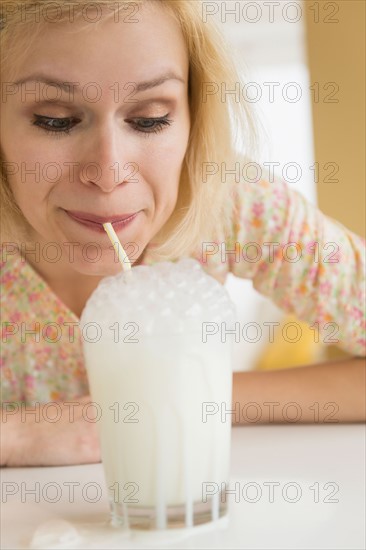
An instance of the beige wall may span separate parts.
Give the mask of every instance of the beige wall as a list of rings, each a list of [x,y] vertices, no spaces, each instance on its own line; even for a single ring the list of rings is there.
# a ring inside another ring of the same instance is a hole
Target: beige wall
[[[320,168],[318,188],[319,207],[325,213],[335,218],[358,234],[365,236],[365,42],[365,0],[344,0],[333,2],[312,2],[305,0],[304,7],[306,18],[308,59],[311,84],[319,82],[319,102],[314,101],[314,90],[312,96],[315,149],[315,156]],[[339,172],[334,177],[340,181],[335,183],[325,181],[325,175],[331,175],[332,165],[326,170],[321,168],[330,161],[339,165]],[[311,6],[319,7],[319,23],[313,10]],[[333,82],[327,90],[322,89],[329,82]],[[334,24],[325,20],[338,20]],[[340,89],[333,95],[337,85]],[[332,99],[339,102],[331,103]]]
[[[304,5],[306,17],[308,63],[310,72],[310,81],[313,88],[312,101],[315,149],[315,159],[319,164],[318,203],[321,210],[326,214],[338,220],[357,234],[365,236],[365,147],[365,2],[361,0],[343,0],[335,2],[310,2],[305,0]],[[337,359],[349,355],[335,347],[328,346],[326,352],[327,359]],[[326,175],[331,176],[332,164],[325,169],[326,163],[334,163],[340,170],[332,177],[339,182],[326,182]],[[318,14],[309,8],[312,6],[320,8]],[[337,18],[339,22],[328,22]],[[319,97],[314,96],[319,90]]]

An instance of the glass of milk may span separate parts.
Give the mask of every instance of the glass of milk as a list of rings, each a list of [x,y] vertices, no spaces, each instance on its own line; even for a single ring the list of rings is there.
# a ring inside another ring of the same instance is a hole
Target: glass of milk
[[[225,288],[205,272],[197,260],[186,258],[175,262],[161,262],[151,266],[136,266],[128,273],[104,278],[90,297],[82,313],[80,323],[85,361],[92,399],[97,405],[103,465],[107,484],[113,524],[135,529],[158,529],[190,527],[216,520],[226,514],[226,499],[222,498],[229,476],[231,415],[224,412],[232,409],[232,342],[223,336],[223,328],[231,329],[235,321],[235,308]]]

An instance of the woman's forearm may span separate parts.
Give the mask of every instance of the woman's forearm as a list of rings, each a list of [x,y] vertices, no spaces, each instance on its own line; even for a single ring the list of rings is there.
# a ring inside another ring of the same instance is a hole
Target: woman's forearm
[[[0,429],[0,448],[1,466],[55,466],[94,463],[100,461],[100,447],[96,424],[83,415],[83,408],[91,403],[90,396],[85,396],[73,401],[64,402],[53,402],[58,408],[60,415],[57,420],[49,420],[45,411],[46,404],[27,405],[23,403],[19,405],[15,404],[15,410],[7,403],[1,408]],[[36,408],[37,415],[33,414]]]
[[[0,409],[0,466],[10,465],[23,465],[27,456],[31,453],[32,436],[33,432],[32,429],[34,423],[26,425],[22,419],[20,411],[14,412],[11,407],[5,406]]]
[[[233,402],[232,425],[245,424],[270,423],[326,423],[349,422],[365,422],[366,418],[365,382],[366,376],[366,358],[359,357],[344,360],[332,361],[315,365],[272,371],[236,372],[233,376]]]

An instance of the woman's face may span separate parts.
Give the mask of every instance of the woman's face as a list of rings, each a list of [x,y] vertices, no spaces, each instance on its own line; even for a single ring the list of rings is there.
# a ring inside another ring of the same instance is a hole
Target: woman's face
[[[122,244],[135,243],[128,251],[136,251],[131,261],[136,261],[145,247],[171,216],[177,200],[180,174],[188,142],[190,126],[188,99],[188,59],[182,34],[178,25],[171,16],[160,7],[144,4],[133,17],[138,22],[127,22],[126,12],[120,12],[119,20],[101,20],[98,25],[81,23],[52,24],[35,40],[27,54],[13,65],[17,75],[11,82],[24,82],[12,87],[2,106],[1,147],[3,158],[8,164],[9,181],[17,202],[32,229],[32,240],[43,243],[57,243],[71,262],[72,269],[84,274],[105,275],[120,270],[101,222],[115,220],[114,228]],[[117,221],[136,212],[135,217],[125,224]],[[98,249],[102,254],[100,261],[90,261]],[[6,71],[2,78],[6,83]],[[94,248],[88,243],[97,243]]]

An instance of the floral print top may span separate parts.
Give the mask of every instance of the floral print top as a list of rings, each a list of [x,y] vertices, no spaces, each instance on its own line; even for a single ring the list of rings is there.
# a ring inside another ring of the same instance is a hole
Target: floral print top
[[[282,179],[275,178],[271,183],[264,179],[255,183],[243,182],[238,189],[231,236],[211,243],[191,256],[199,260],[205,271],[223,283],[229,271],[237,277],[251,279],[256,290],[269,298],[283,310],[310,324],[323,341],[330,342],[356,356],[366,356],[365,281],[365,241],[335,220],[326,216],[296,191],[291,189]],[[1,319],[2,339],[0,363],[2,394],[2,402],[22,402],[30,404],[73,399],[88,393],[88,382],[83,360],[81,336],[76,315],[70,311],[46,283],[20,255],[17,251],[10,252],[3,242],[1,262]],[[152,264],[147,246],[144,257],[144,265]]]

